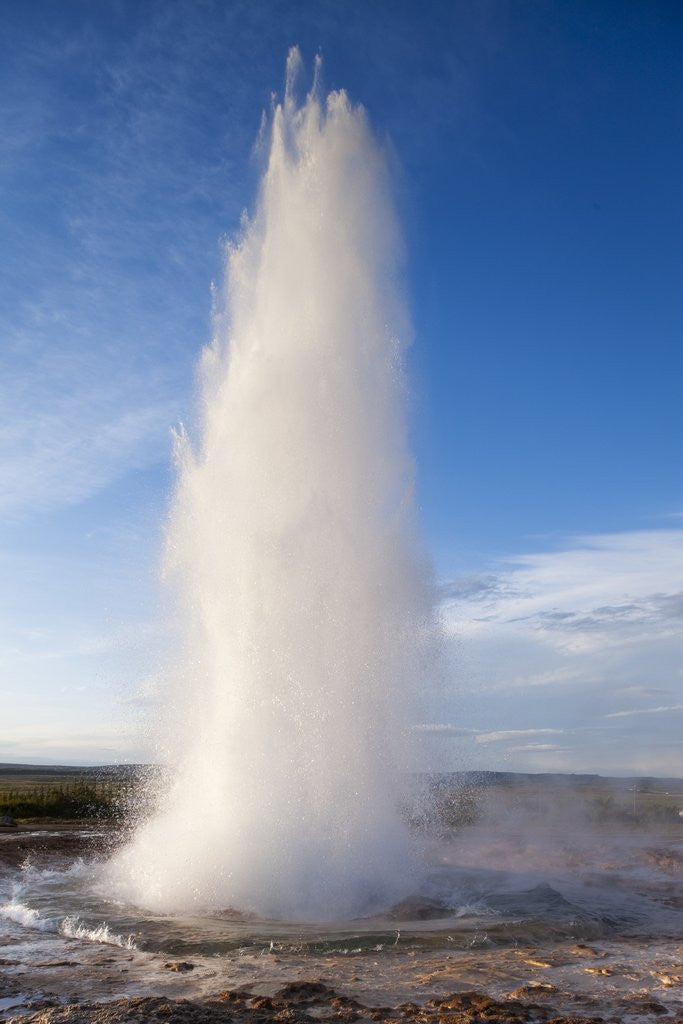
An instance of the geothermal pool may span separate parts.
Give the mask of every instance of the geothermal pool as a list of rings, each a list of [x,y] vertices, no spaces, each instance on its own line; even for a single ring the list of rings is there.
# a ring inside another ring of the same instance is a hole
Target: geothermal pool
[[[293,980],[316,979],[369,1007],[421,1001],[473,989],[504,1001],[512,998],[549,1007],[558,1012],[641,1014],[628,1019],[655,1019],[683,1008],[683,869],[683,833],[673,826],[644,833],[603,829],[569,835],[555,830],[495,831],[474,826],[453,837],[429,840],[422,848],[424,873],[417,888],[399,903],[373,915],[335,923],[257,919],[226,908],[197,916],[153,913],[108,897],[103,881],[103,844],[113,837],[91,831],[26,833],[0,836],[0,958],[4,964],[0,994],[7,1015],[26,1011],[27,1004],[95,1001],[153,995],[201,1000],[226,988],[269,996]]]

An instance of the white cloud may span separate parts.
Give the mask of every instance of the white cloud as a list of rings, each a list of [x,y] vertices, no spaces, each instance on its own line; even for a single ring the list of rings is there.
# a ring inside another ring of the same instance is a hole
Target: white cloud
[[[552,744],[536,743],[530,743],[507,747],[507,753],[526,752],[539,752],[566,753],[570,748]]]
[[[37,330],[30,344],[5,346],[0,364],[0,398],[7,425],[0,440],[0,510],[3,514],[44,511],[81,502],[131,470],[170,460],[170,426],[178,417],[178,404],[172,379],[150,365],[143,372],[123,343],[114,352],[105,345],[93,351],[73,343],[69,336],[75,324],[67,322],[46,332]]]
[[[536,756],[554,770],[579,770],[627,773],[631,770],[668,771],[678,755],[680,775],[683,764],[683,739],[676,725],[683,695],[683,529],[667,529],[578,537],[559,550],[510,556],[484,571],[444,585],[443,615],[446,628],[454,640],[453,670],[458,686],[458,703],[467,707],[457,718],[447,706],[439,715],[443,720],[473,722],[480,726],[473,749],[488,760],[484,766],[503,767],[501,741],[551,730],[572,734],[572,749],[517,743],[507,748],[508,765],[533,770]]]
[[[565,730],[557,728],[533,728],[531,729],[517,729],[480,733],[476,737],[476,743],[486,743],[499,742],[521,737],[537,735],[542,735],[561,734]]]
[[[528,635],[560,649],[589,651],[612,643],[620,645],[646,635],[679,635],[683,611],[683,530],[661,530],[581,537],[564,550],[518,555],[505,560],[497,573],[467,578],[449,585],[445,605],[447,618],[460,635],[488,630],[492,622],[520,635]]]
[[[659,530],[578,538],[564,550],[525,554],[504,559],[497,572],[453,582],[445,588],[444,617],[453,634],[463,639],[490,636],[494,631],[497,638],[541,648],[560,655],[589,654],[655,640],[681,640],[683,619],[683,530]],[[522,683],[569,679],[576,670],[571,658],[562,658],[557,664],[545,665],[538,671],[508,672],[508,680],[516,678]]]
[[[446,735],[457,737],[470,736],[475,734],[476,730],[473,729],[460,727],[449,724],[437,723],[426,723],[413,726],[414,731],[421,733]]]
[[[17,200],[4,210],[3,238],[11,258],[5,262],[0,310],[0,396],[4,425],[0,448],[0,513],[20,516],[77,505],[134,471],[170,462],[169,426],[185,416],[192,395],[194,362],[210,334],[210,281],[221,272],[220,236],[237,227],[244,198],[244,179],[231,165],[247,166],[250,143],[257,129],[261,89],[252,97],[243,67],[223,60],[224,42],[248,50],[254,39],[242,12],[222,11],[217,24],[190,22],[173,5],[148,11],[125,38],[112,47],[110,39],[89,26],[68,26],[59,19],[43,26],[42,37],[14,46],[0,99],[3,145],[0,185]],[[220,62],[221,75],[210,72],[209,58]],[[216,101],[206,106],[207,87]],[[89,89],[73,86],[88,80]]]
[[[0,741],[0,762],[13,763],[45,763],[102,764],[116,762],[134,762],[148,760],[150,755],[140,743],[141,736],[135,731],[124,727],[114,728],[96,725],[81,729],[70,729],[65,726],[56,731],[53,725],[35,725],[14,728],[11,740],[4,739]]]
[[[639,685],[616,687],[611,691],[613,695],[623,697],[654,697],[669,694],[670,690],[668,688]]]
[[[677,705],[650,707],[648,708],[641,708],[622,710],[610,713],[605,716],[607,718],[619,718],[653,714],[657,714],[675,712],[683,710],[683,704],[675,704]]]

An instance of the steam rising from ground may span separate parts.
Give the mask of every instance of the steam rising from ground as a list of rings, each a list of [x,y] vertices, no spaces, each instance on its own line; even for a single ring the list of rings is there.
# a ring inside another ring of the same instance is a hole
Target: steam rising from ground
[[[291,51],[284,102],[273,110],[269,157],[255,214],[229,253],[226,311],[201,365],[201,438],[195,447],[183,433],[178,439],[179,478],[168,531],[167,566],[178,586],[184,645],[180,671],[169,682],[169,720],[159,748],[164,762],[178,766],[160,806],[108,869],[117,890],[140,905],[163,911],[229,907],[289,919],[344,917],[380,905],[408,888],[409,846],[395,809],[397,775],[408,766],[406,731],[409,698],[434,640],[431,579],[414,539],[411,461],[406,448],[402,354],[409,326],[396,284],[400,239],[390,201],[385,161],[361,110],[340,91],[321,99],[316,84],[301,107],[293,99],[299,52]]]

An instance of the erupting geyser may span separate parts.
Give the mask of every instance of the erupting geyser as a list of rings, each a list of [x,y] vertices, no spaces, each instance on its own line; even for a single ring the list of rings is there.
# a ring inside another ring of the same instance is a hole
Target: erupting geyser
[[[385,160],[363,113],[340,91],[322,99],[316,84],[300,107],[292,95],[300,54],[290,52],[285,99],[272,113],[269,157],[255,214],[229,252],[225,311],[201,366],[202,407],[199,440],[177,439],[178,481],[168,530],[167,567],[178,588],[183,637],[178,669],[172,673],[159,757],[173,768],[153,813],[108,867],[109,878],[124,897],[156,911],[198,911],[226,908],[291,920],[343,918],[376,908],[410,888],[410,847],[396,808],[399,778],[409,766],[410,695],[419,689],[434,633],[431,575],[415,538],[411,462],[405,441],[403,355],[408,323],[396,283],[401,244],[389,195]]]

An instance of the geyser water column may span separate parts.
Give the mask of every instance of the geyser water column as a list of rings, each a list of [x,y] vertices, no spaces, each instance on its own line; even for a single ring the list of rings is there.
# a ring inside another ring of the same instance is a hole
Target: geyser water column
[[[316,85],[300,107],[292,94],[300,55],[290,53],[285,100],[272,113],[269,156],[255,214],[229,251],[225,313],[201,365],[201,423],[199,441],[177,438],[178,481],[168,529],[167,565],[179,595],[184,650],[168,684],[168,710],[159,754],[171,771],[155,810],[107,869],[121,895],[153,910],[181,911],[229,908],[290,920],[343,918],[376,908],[409,888],[410,847],[396,808],[399,777],[408,766],[409,709],[433,635],[431,574],[415,538],[411,462],[406,443],[403,345],[409,328],[396,281],[402,246],[391,202],[384,154],[373,137],[364,112],[339,91],[321,99]]]

